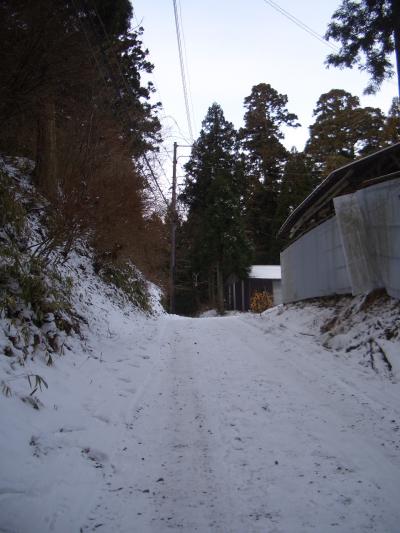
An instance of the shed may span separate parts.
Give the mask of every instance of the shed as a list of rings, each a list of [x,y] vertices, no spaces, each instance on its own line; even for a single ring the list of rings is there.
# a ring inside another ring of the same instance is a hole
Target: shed
[[[278,265],[251,265],[248,277],[245,279],[241,279],[237,276],[233,274],[229,276],[225,284],[225,294],[226,306],[228,310],[248,311],[250,308],[250,302],[252,295],[256,292],[268,292],[273,295],[274,304],[277,305],[282,302],[281,289],[281,267]]]
[[[309,298],[349,293],[354,295],[368,292],[376,288],[385,288],[392,297],[400,298],[400,142],[333,171],[296,209],[295,209],[282,226],[279,233],[289,238],[289,245],[281,252],[283,299],[285,303]]]

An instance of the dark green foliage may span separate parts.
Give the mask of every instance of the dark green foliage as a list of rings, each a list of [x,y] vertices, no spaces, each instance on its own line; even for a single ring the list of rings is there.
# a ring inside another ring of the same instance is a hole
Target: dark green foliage
[[[288,111],[286,107],[288,99],[286,95],[280,94],[268,84],[260,83],[252,88],[252,92],[244,101],[246,112],[244,116],[245,125],[239,132],[243,147],[246,151],[251,173],[266,185],[272,188],[279,178],[282,165],[286,159],[287,152],[282,143],[284,136],[281,130],[282,125],[295,127],[299,126],[296,115]]]
[[[316,186],[317,182],[308,158],[303,152],[299,152],[293,148],[289,155],[284,171],[278,199],[275,221],[276,234],[286,219],[292,212],[313,190]],[[278,246],[281,251],[286,242],[279,239]]]
[[[389,145],[400,141],[400,112],[399,97],[393,99],[391,107],[385,121],[384,136],[385,142]]]
[[[313,165],[314,173],[319,179],[323,179],[332,171],[351,162],[356,158],[367,155],[385,146],[385,118],[380,109],[369,107],[364,108],[360,107],[359,98],[343,90],[333,89],[327,93],[321,95],[314,110],[315,122],[310,127],[310,137],[307,142],[305,150]]]
[[[129,262],[118,264],[108,261],[96,261],[95,268],[99,276],[107,283],[114,286],[122,291],[123,295],[136,307],[150,314],[151,308],[146,281],[134,265]]]
[[[238,154],[236,133],[232,124],[225,119],[221,107],[217,104],[213,104],[206,115],[199,138],[194,144],[190,160],[186,166],[187,175],[184,189],[181,198],[188,210],[187,220],[183,226],[181,234],[185,238],[187,245],[186,261],[189,266],[189,276],[193,279],[198,304],[207,301],[212,305],[218,304],[219,310],[223,311],[223,281],[231,272],[244,276],[250,263],[251,247],[246,235],[242,217],[242,201],[243,179],[241,159]]]
[[[15,200],[15,194],[12,187],[12,180],[4,171],[0,169],[0,231],[13,237],[19,237],[24,229],[26,212],[22,205]]]
[[[28,213],[25,207],[32,202],[31,193],[21,188],[6,172],[0,171],[0,206],[2,214],[0,221],[0,310],[8,317],[12,317],[18,314],[22,306],[32,309],[34,322],[40,326],[46,313],[65,312],[70,312],[71,307],[69,301],[71,286],[68,280],[62,279],[55,269],[50,266],[48,259],[37,253],[33,248],[28,246],[30,237],[27,222]]]
[[[7,0],[0,3],[0,33],[3,39],[0,54],[0,119],[2,123],[0,134],[0,152],[28,157],[36,162],[34,176],[37,186],[55,208],[53,219],[57,238],[65,228],[66,253],[74,240],[90,232],[94,243],[106,251],[123,236],[121,247],[125,255],[135,261],[141,250],[138,237],[146,223],[145,206],[147,185],[140,170],[140,159],[148,150],[155,150],[160,138],[160,124],[156,114],[159,106],[150,102],[153,84],[143,82],[143,74],[151,73],[152,67],[141,41],[142,28],[130,32],[132,9],[129,0],[77,0],[65,2],[61,0],[38,0],[34,2]],[[129,232],[120,232],[122,216],[124,228],[129,227]]]
[[[108,35],[117,37],[128,32],[132,14],[132,6],[128,0],[84,0],[82,3],[93,18],[95,24],[99,25],[100,29],[105,29]]]
[[[288,153],[282,142],[284,136],[281,130],[282,126],[298,127],[297,116],[287,110],[287,96],[279,93],[268,84],[262,83],[253,87],[251,94],[244,100],[246,111],[244,118],[245,125],[239,133],[246,160],[246,173],[245,212],[246,228],[255,246],[255,262],[261,264],[279,264],[279,244],[276,238],[276,213],[281,179],[285,163],[288,157]]]
[[[375,93],[381,85],[384,79],[393,76],[392,54],[396,51],[397,63],[398,68],[400,61],[400,5],[398,0],[343,0],[339,8],[334,12],[325,37],[340,42],[341,46],[340,52],[329,55],[326,61],[327,65],[351,68],[354,64],[361,70],[366,70],[370,76],[370,82],[365,91],[367,93]],[[398,72],[399,82],[400,86],[400,73]]]

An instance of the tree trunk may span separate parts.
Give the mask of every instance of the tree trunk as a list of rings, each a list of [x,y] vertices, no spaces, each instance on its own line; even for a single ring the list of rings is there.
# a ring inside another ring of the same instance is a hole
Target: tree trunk
[[[215,294],[214,272],[214,266],[213,266],[209,268],[208,281],[208,295],[209,305],[214,308],[216,303]]]
[[[53,98],[47,97],[41,100],[39,107],[39,112],[37,122],[37,135],[36,158],[36,164],[34,174],[35,180],[37,185],[45,195],[49,198],[55,199],[57,194],[57,166],[56,143],[56,123],[55,104]]]
[[[223,278],[219,262],[217,264],[217,268],[216,272],[217,276],[217,309],[219,314],[223,314],[224,312],[224,295]]]

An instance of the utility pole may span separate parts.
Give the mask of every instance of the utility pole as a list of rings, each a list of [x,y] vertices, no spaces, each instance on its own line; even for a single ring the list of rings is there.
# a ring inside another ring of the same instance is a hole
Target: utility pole
[[[170,297],[169,306],[169,310],[171,314],[175,313],[175,282],[176,260],[176,239],[177,217],[176,201],[177,193],[177,159],[178,161],[177,150],[178,147],[190,148],[194,145],[178,145],[176,141],[173,144],[173,165],[172,188],[171,202],[170,206],[171,228],[171,247],[170,258],[169,293]],[[184,154],[182,157],[187,157]]]
[[[176,175],[177,159],[177,149],[178,145],[176,141],[173,144],[173,167],[172,186],[171,209],[170,215],[171,219],[171,244],[170,267],[169,287],[170,301],[169,309],[171,314],[175,313],[175,279],[176,257],[176,227],[177,223],[176,202],[176,191],[177,179]]]

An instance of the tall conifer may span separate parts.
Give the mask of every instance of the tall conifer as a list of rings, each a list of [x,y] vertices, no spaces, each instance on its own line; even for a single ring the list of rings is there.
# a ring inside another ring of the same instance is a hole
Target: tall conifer
[[[202,300],[217,306],[219,310],[223,311],[223,281],[232,272],[244,276],[250,263],[251,251],[250,244],[245,234],[241,211],[240,159],[237,152],[237,142],[236,133],[232,124],[226,120],[220,106],[215,103],[208,109],[199,138],[194,144],[190,160],[186,166],[187,176],[181,198],[188,210],[185,232],[189,237],[188,251],[190,266]]]
[[[244,101],[246,112],[244,116],[244,126],[239,133],[243,149],[246,156],[247,166],[246,219],[248,231],[255,245],[255,261],[258,263],[279,264],[279,247],[276,237],[276,226],[275,219],[280,185],[284,166],[288,153],[282,142],[283,138],[282,126],[298,127],[297,116],[289,112],[286,106],[288,101],[287,96],[279,93],[268,84],[260,83],[252,88],[251,94]]]

